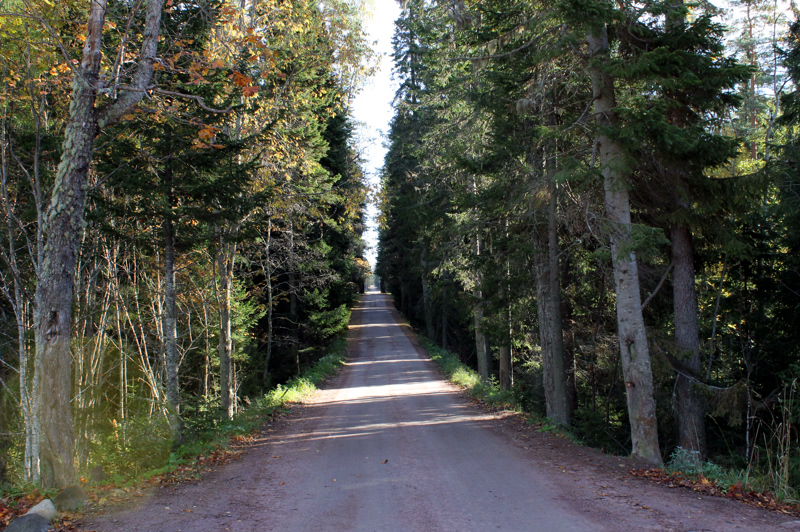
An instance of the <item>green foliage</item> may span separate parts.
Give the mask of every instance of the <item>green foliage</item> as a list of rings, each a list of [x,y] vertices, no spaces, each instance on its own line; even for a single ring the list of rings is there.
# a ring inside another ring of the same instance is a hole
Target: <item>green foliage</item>
[[[578,441],[586,445],[600,449],[609,454],[618,455],[627,455],[630,451],[630,430],[624,410],[616,408],[612,411],[608,409],[608,416],[603,409],[583,405],[574,412],[572,424],[570,431]]]
[[[317,312],[311,315],[309,319],[310,323],[313,328],[315,336],[324,341],[346,329],[349,322],[350,314],[349,308],[343,304],[338,307],[331,310]]]
[[[172,445],[168,422],[165,417],[151,418],[145,410],[121,421],[113,420],[104,427],[96,428],[94,438],[89,445],[92,458],[91,467],[101,466],[103,471],[111,481],[123,482],[136,477],[163,464],[170,457]]]
[[[712,476],[719,476],[722,468],[710,462],[704,462],[699,452],[687,450],[679,446],[672,452],[666,470],[672,472],[677,473],[679,472],[691,476],[697,476],[702,475],[710,478]]]
[[[232,419],[228,419],[217,404],[202,403],[190,408],[185,418],[186,428],[186,441],[175,449],[170,439],[169,426],[165,417],[153,419],[143,413],[122,422],[114,422],[105,430],[97,431],[97,438],[91,443],[92,467],[100,465],[108,476],[107,481],[122,485],[136,482],[141,478],[145,479],[172,471],[178,466],[192,463],[196,458],[227,446],[232,437],[246,435],[258,429],[274,414],[284,409],[288,404],[301,401],[316,390],[325,379],[331,377],[340,369],[347,357],[347,340],[341,332],[329,346],[326,353],[307,372],[284,385],[278,385]]]
[[[259,408],[274,408],[285,403],[298,402],[316,390],[317,385],[321,384],[325,379],[335,374],[345,362],[347,355],[347,339],[340,335],[330,346],[329,353],[321,358],[302,376],[292,379],[285,385],[279,385],[273,390],[263,396],[257,403]]]

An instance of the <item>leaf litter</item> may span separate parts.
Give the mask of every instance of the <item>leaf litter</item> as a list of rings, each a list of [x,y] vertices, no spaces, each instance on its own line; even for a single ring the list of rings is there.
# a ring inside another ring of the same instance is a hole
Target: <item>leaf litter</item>
[[[705,495],[732,499],[752,506],[790,516],[800,517],[800,504],[792,504],[781,501],[770,492],[747,491],[740,482],[728,487],[707,478],[702,475],[695,477],[686,475],[680,472],[670,473],[660,469],[631,469],[628,474],[635,477],[643,478],[670,488],[681,488],[688,489]]]

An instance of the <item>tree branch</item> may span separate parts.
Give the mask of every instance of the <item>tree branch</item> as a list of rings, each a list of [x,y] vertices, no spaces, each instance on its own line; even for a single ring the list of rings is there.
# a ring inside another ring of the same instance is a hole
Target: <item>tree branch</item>
[[[662,277],[658,284],[654,290],[646,299],[641,305],[642,311],[647,305],[659,291],[672,269],[674,264],[671,262],[668,268]]]
[[[220,109],[212,108],[206,105],[204,100],[201,96],[185,94],[183,93],[175,92],[157,88],[153,88],[152,91],[156,93],[186,99],[195,100],[200,106],[200,107],[209,112],[223,114],[230,113],[233,107],[229,105],[226,109]]]
[[[159,34],[163,0],[147,0],[145,15],[145,24],[138,65],[129,88],[118,87],[123,90],[116,101],[99,114],[98,125],[100,129],[117,122],[131,110],[144,96],[147,88],[151,81],[157,54],[157,47]]]

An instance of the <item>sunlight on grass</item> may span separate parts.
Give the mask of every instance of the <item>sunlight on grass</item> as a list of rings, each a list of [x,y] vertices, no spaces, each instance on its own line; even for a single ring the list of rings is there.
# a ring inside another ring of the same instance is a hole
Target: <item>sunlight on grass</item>
[[[494,407],[503,408],[520,412],[522,411],[515,400],[511,390],[502,390],[497,382],[493,380],[487,383],[481,381],[477,372],[463,364],[456,354],[442,349],[423,337],[418,337],[431,358],[451,382],[467,389],[470,395]]]

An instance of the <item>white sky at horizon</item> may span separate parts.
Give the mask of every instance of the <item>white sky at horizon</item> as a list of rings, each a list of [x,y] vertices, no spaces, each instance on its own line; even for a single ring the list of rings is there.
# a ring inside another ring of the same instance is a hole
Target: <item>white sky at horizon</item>
[[[392,38],[394,34],[394,22],[400,15],[400,7],[396,0],[367,0],[366,7],[368,11],[363,17],[365,32],[376,54],[377,68],[374,76],[367,80],[353,101],[351,109],[352,117],[356,123],[357,145],[364,162],[363,169],[367,181],[374,187],[380,184],[380,173],[386,152],[385,139],[393,113],[391,104],[398,85],[392,79]],[[364,234],[364,241],[367,246],[365,257],[374,268],[377,251],[377,210],[375,204],[368,204],[367,213],[367,227]]]

